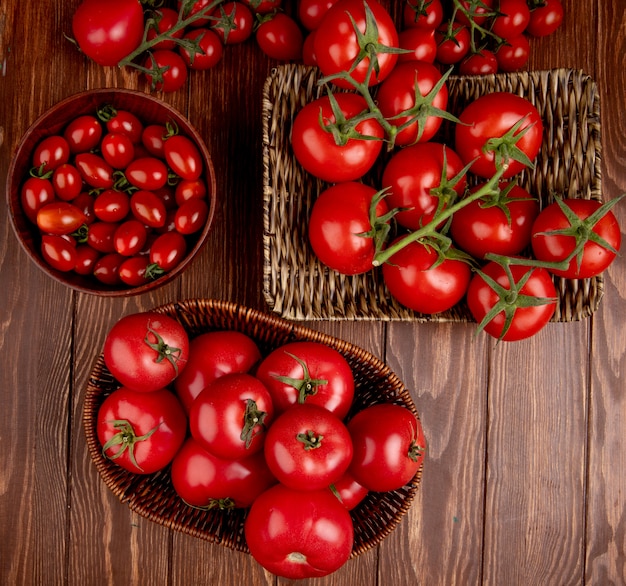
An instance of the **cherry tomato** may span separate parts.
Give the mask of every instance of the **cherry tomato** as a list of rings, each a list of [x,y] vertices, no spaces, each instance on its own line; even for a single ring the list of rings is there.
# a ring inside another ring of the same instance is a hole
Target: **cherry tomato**
[[[146,40],[150,41],[154,40],[157,36],[167,33],[171,38],[182,38],[185,30],[181,28],[173,32],[170,30],[178,23],[178,12],[172,8],[164,7],[155,9],[151,15],[154,20],[154,25],[148,28]],[[153,50],[173,49],[177,46],[176,41],[169,39],[163,39],[152,47]]]
[[[341,420],[347,415],[353,401],[355,384],[351,367],[341,353],[325,344],[312,341],[298,341],[284,344],[275,349],[260,362],[255,375],[269,389],[276,414],[282,413],[297,404],[313,404],[324,408]]]
[[[458,10],[455,17],[457,21],[469,27],[471,21],[478,25],[483,25],[490,16],[490,15],[494,14],[493,8],[494,0],[460,0],[460,6],[469,13],[467,14],[462,10]]]
[[[302,52],[302,63],[307,66],[317,66],[317,59],[315,53],[314,44],[315,34],[315,30],[308,33],[304,39],[303,43]]]
[[[380,228],[372,226],[370,212],[376,192],[374,188],[359,182],[346,182],[334,185],[323,191],[314,202],[309,218],[308,235],[311,246],[318,259],[328,267],[342,274],[351,275],[362,274],[372,269],[374,257],[377,251],[374,236]],[[375,205],[374,212],[382,229],[388,221],[383,218],[388,210],[386,202],[382,199]]]
[[[187,11],[183,14],[187,17],[196,15],[198,16],[194,21],[190,23],[190,26],[195,27],[205,26],[211,22],[209,17],[213,9],[215,3],[214,0],[196,0],[192,3],[187,2]],[[183,4],[183,0],[177,0],[177,7],[180,12]]]
[[[437,48],[436,61],[445,65],[451,65],[460,62],[469,52],[471,45],[471,36],[468,28],[460,23],[453,22],[450,27],[446,22],[436,29],[435,34],[435,39],[437,43]]]
[[[185,239],[179,232],[167,232],[160,235],[155,239],[150,248],[150,261],[164,271],[170,271],[182,261],[186,254],[187,246]]]
[[[405,27],[412,28],[419,28],[433,30],[437,28],[443,21],[443,8],[441,0],[409,0],[404,4],[403,17],[403,23]]]
[[[105,105],[98,110],[98,117],[105,122],[106,128],[109,133],[119,133],[127,135],[135,145],[140,143],[143,130],[143,124],[137,116],[128,110],[114,108],[112,105]]]
[[[98,195],[93,203],[93,212],[99,220],[112,223],[120,222],[130,213],[130,198],[126,193],[113,189],[107,189]]]
[[[185,62],[178,52],[171,50],[157,50],[150,53],[144,62],[143,66],[152,72],[144,74],[152,89],[164,92],[173,92],[178,90],[186,83],[188,75],[188,70]]]
[[[349,471],[357,482],[370,490],[379,492],[396,490],[409,483],[418,471],[425,457],[426,443],[420,421],[410,410],[400,404],[382,403],[370,406],[357,413],[348,423],[347,427],[352,438],[354,454]]]
[[[106,253],[98,259],[95,263],[93,271],[93,275],[97,280],[106,285],[115,286],[121,284],[121,280],[119,276],[119,270],[121,265],[127,258],[116,253]]]
[[[164,146],[164,142],[168,132],[166,126],[161,124],[149,124],[143,128],[141,138],[141,143],[151,156],[162,159],[165,159]]]
[[[400,32],[399,35],[399,47],[406,50],[410,51],[410,53],[404,53],[399,55],[398,62],[411,61],[419,61],[434,64],[437,54],[437,45],[434,30],[417,27],[412,27]]]
[[[299,579],[325,576],[339,569],[351,556],[354,540],[354,526],[349,512],[328,489],[305,492],[291,489],[279,484],[263,492],[253,503],[246,518],[244,526],[245,538],[251,554],[260,565],[275,575],[291,579]]]
[[[135,148],[133,142],[127,134],[117,133],[108,133],[103,138],[100,145],[102,156],[107,163],[114,169],[124,169],[135,159]]]
[[[132,256],[123,261],[119,268],[119,277],[122,282],[132,287],[140,286],[150,281],[151,279],[150,275],[148,274],[149,260],[146,256]]]
[[[232,373],[248,373],[261,359],[261,353],[255,341],[245,334],[234,330],[219,330],[201,334],[191,340],[190,345],[189,360],[185,369],[174,382],[174,388],[185,409],[188,413],[194,400],[203,389],[219,377]]]
[[[84,181],[92,187],[100,189],[107,189],[112,187],[114,183],[113,173],[113,169],[101,156],[90,153],[78,153],[74,159],[75,165]]]
[[[503,39],[510,39],[522,34],[525,30],[530,20],[530,10],[528,6],[527,0],[500,0],[498,10],[499,14],[493,19],[491,29],[494,34]]]
[[[37,213],[37,224],[40,230],[45,233],[60,235],[70,234],[86,223],[86,217],[80,209],[68,202],[56,201],[42,206]]]
[[[267,431],[273,420],[273,408],[270,394],[264,385],[255,377],[246,373],[230,373],[217,378],[206,386],[195,399],[189,412],[189,426],[192,437],[203,447],[217,456],[226,459],[236,459],[259,452],[263,449]]]
[[[57,135],[52,135],[41,140],[37,145],[34,151],[32,163],[34,168],[38,169],[43,174],[52,171],[62,164],[67,163],[70,158],[70,149],[69,144],[63,136]]]
[[[209,207],[205,199],[191,199],[181,205],[175,213],[175,229],[182,234],[187,235],[193,234],[203,229],[206,224],[209,212]]]
[[[528,39],[525,34],[521,34],[516,37],[512,37],[508,40],[496,50],[495,55],[498,65],[499,71],[510,72],[517,71],[525,67],[528,62],[530,54],[530,47]]]
[[[201,176],[203,169],[203,165],[201,153],[195,143],[187,137],[182,135],[177,134],[168,138],[164,142],[164,153],[167,163],[174,172],[185,180],[197,180]]]
[[[71,242],[62,236],[58,235],[43,234],[41,244],[41,252],[44,259],[51,267],[63,272],[68,272],[74,269],[77,258],[76,248],[75,244]]]
[[[212,23],[211,28],[215,32],[225,45],[240,44],[247,40],[252,34],[255,20],[255,16],[247,5],[238,1],[229,1],[221,4],[216,8],[212,15],[215,20]]]
[[[207,189],[206,184],[203,180],[200,179],[196,180],[181,180],[176,186],[174,194],[174,202],[179,206],[192,199],[204,199],[207,195]]]
[[[114,245],[116,252],[125,256],[132,256],[139,253],[143,248],[147,238],[147,231],[143,223],[132,219],[121,223],[114,233]]]
[[[75,12],[72,21],[72,32],[82,52],[98,64],[105,66],[113,66],[136,49],[141,42],[144,29],[144,17],[142,5],[139,0],[108,0],[105,4],[99,0],[82,0]]]
[[[309,31],[317,30],[323,18],[329,10],[338,0],[300,0],[298,3],[298,20],[303,27]]]
[[[264,18],[256,29],[255,36],[257,42],[262,51],[270,58],[282,61],[300,60],[302,56],[304,40],[303,34],[295,20],[288,15],[280,12]]]
[[[116,322],[108,333],[104,343],[103,356],[106,365],[114,377],[122,384],[133,390],[140,392],[152,392],[167,386],[185,369],[189,353],[189,338],[183,326],[172,317],[151,311],[126,315]]]
[[[71,153],[86,152],[91,150],[97,147],[102,137],[102,126],[99,120],[95,116],[89,115],[81,115],[71,121],[66,127],[63,134],[69,145]]]
[[[64,163],[54,170],[52,178],[52,182],[56,196],[60,199],[66,201],[70,201],[74,199],[81,193],[83,184],[82,176],[76,167],[69,163]]]
[[[356,125],[355,130],[363,136],[372,137],[376,140],[368,140],[350,137],[344,145],[338,145],[335,141],[334,136],[319,124],[321,119],[325,125],[337,123],[337,119],[334,113],[328,96],[323,96],[308,103],[297,113],[292,126],[292,146],[295,157],[305,170],[315,176],[330,183],[357,180],[373,167],[382,148],[382,140],[384,131],[380,123],[372,119],[364,120]],[[337,93],[335,98],[343,117],[349,120],[368,108],[363,96],[349,93]]]
[[[125,174],[126,178],[132,185],[140,190],[152,191],[161,188],[166,184],[168,177],[168,171],[164,162],[156,157],[146,157],[136,158],[126,167]]]
[[[187,49],[181,46],[179,47],[179,51],[183,60],[189,69],[196,70],[206,70],[216,66],[221,61],[223,54],[223,45],[219,36],[214,32],[207,28],[197,28],[185,33],[184,38],[190,40],[197,40],[198,44],[199,50],[193,54]]]
[[[483,49],[478,52],[470,54],[463,59],[459,66],[459,72],[463,75],[484,75],[493,74],[498,71],[498,62],[494,53],[487,49]]]
[[[366,33],[366,10],[364,0],[340,0],[327,11],[319,26],[315,38],[315,49],[318,65],[324,76],[334,75],[343,71],[350,71],[350,77],[359,82],[365,82],[370,60],[369,56],[362,58],[355,67],[354,63],[361,50],[355,27],[362,33]],[[377,34],[372,30],[367,32],[374,37],[368,41],[372,47],[377,43],[385,47],[398,47],[398,33],[392,18],[385,8],[376,0],[368,0],[367,4],[376,23]],[[366,84],[371,86],[383,81],[395,67],[398,56],[394,53],[378,51],[376,56],[378,67],[373,69]],[[336,79],[332,82],[339,87],[350,89],[354,86],[346,80]]]
[[[532,9],[530,13],[530,19],[525,31],[528,34],[535,37],[540,37],[549,35],[556,31],[561,26],[564,16],[564,12],[562,4],[560,0],[545,0],[541,6]]]
[[[88,226],[94,222],[96,218],[94,211],[94,206],[95,198],[90,193],[86,192],[81,192],[77,197],[73,199],[71,203],[81,211],[84,215],[86,219],[85,224]]]
[[[40,208],[47,204],[52,203],[55,199],[54,189],[49,178],[33,176],[28,178],[24,183],[20,191],[20,200],[22,208],[28,219],[33,223],[37,223],[37,214]]]
[[[366,497],[369,492],[369,490],[355,480],[352,474],[347,470],[340,478],[331,485],[330,490],[346,508],[348,510],[352,510]]]
[[[166,210],[163,201],[151,191],[139,190],[132,194],[130,201],[130,208],[133,215],[136,219],[151,227],[160,227],[164,225],[166,217]]]
[[[76,260],[74,270],[77,274],[85,276],[92,275],[96,264],[101,255],[97,250],[86,244],[78,244],[76,247]]]
[[[162,469],[171,462],[185,440],[186,428],[186,417],[175,395],[166,389],[155,390],[151,393],[140,393],[121,387],[107,396],[98,410],[96,426],[97,436],[103,448],[104,455],[123,468],[137,474],[150,474]]]
[[[96,221],[88,226],[87,242],[91,247],[102,253],[108,254],[116,252],[115,249],[114,236],[119,224],[111,222]]]

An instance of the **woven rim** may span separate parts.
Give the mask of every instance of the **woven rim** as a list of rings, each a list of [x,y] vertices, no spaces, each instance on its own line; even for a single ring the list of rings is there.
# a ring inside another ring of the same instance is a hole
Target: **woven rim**
[[[329,270],[317,260],[308,244],[307,227],[309,211],[316,196],[327,185],[303,171],[292,154],[289,135],[294,116],[304,104],[321,95],[324,91],[317,86],[319,71],[315,68],[298,65],[284,65],[274,69],[265,82],[263,98],[264,227],[264,297],[270,308],[285,318],[297,320],[323,319],[433,321],[474,321],[464,302],[447,311],[433,316],[417,313],[402,306],[388,295],[380,270],[357,276],[345,276]],[[470,77],[449,77],[449,111],[459,113],[465,104],[481,95],[498,91],[508,91],[528,98],[537,108],[544,123],[544,141],[533,171],[524,171],[519,177],[520,185],[538,197],[543,208],[554,200],[554,195],[601,200],[601,137],[599,96],[595,82],[584,72],[565,69]],[[554,277],[559,300],[552,321],[576,321],[590,316],[598,307],[603,294],[604,282],[601,276],[580,281]],[[444,122],[441,132],[435,139],[451,143],[451,125]],[[377,185],[384,159],[369,176]]]
[[[97,411],[105,398],[120,385],[106,368],[101,354],[97,359],[88,380],[83,410],[83,424],[89,452],[103,481],[119,500],[143,517],[172,529],[243,552],[248,552],[243,529],[246,511],[242,509],[201,511],[187,505],[176,495],[171,482],[169,467],[152,475],[144,476],[127,472],[103,456],[96,430]],[[192,338],[210,330],[233,329],[245,333],[256,341],[263,355],[282,344],[298,340],[317,341],[336,349],[347,359],[354,373],[356,386],[354,403],[348,417],[368,406],[378,403],[396,403],[404,406],[420,419],[409,392],[387,365],[365,350],[339,339],[280,318],[229,302],[204,299],[191,299],[159,306],[155,310],[179,320]],[[398,490],[382,493],[371,492],[351,513],[355,536],[352,557],[359,555],[377,545],[396,527],[410,507],[421,481],[423,465],[409,484]]]

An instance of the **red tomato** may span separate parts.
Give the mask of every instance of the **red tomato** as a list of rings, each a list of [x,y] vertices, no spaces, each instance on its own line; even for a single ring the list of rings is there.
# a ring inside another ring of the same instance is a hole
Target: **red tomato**
[[[77,274],[85,276],[93,274],[95,266],[101,255],[97,250],[86,244],[78,244],[76,247],[76,261],[73,269]]]
[[[193,234],[203,229],[207,221],[209,213],[209,207],[206,200],[196,198],[183,203],[178,209],[175,214],[175,229],[182,234],[187,235]]]
[[[119,222],[126,218],[130,211],[130,200],[128,195],[124,192],[113,189],[107,189],[99,194],[95,199],[93,203],[93,212],[98,219],[102,221],[114,223]]]
[[[177,91],[186,83],[188,75],[188,70],[184,60],[179,53],[172,50],[165,50],[159,49],[150,53],[144,62],[143,67],[150,71],[150,73],[145,73],[146,80],[154,90],[165,92],[165,93]]]
[[[572,279],[590,278],[603,272],[613,261],[621,245],[621,235],[619,223],[611,210],[604,212],[600,209],[602,204],[596,200],[576,199],[564,199],[553,203],[542,210],[533,225],[531,242],[534,255],[539,260],[554,263],[565,261],[577,250],[566,269],[550,268],[550,272],[559,276]]]
[[[105,122],[106,128],[109,133],[119,133],[127,135],[135,145],[140,143],[143,130],[143,124],[136,115],[129,111],[121,109],[117,109],[110,105],[104,105],[98,111],[98,117]]]
[[[366,497],[369,492],[369,490],[355,480],[352,474],[347,470],[341,477],[331,485],[330,489],[344,506],[349,510],[353,509]]]
[[[349,138],[345,144],[337,144],[333,135],[320,124],[321,119],[325,125],[339,125],[328,96],[324,96],[306,104],[296,115],[292,127],[291,138],[294,155],[303,168],[314,176],[330,183],[357,180],[367,173],[375,163],[382,148],[382,140],[376,140],[384,138],[384,131],[380,123],[372,119],[364,120],[356,125],[355,131],[364,136],[373,137],[375,140],[365,140],[357,138]],[[368,108],[363,96],[349,93],[339,93],[334,95],[343,117],[348,120],[360,114]]]
[[[180,233],[171,231],[160,235],[153,241],[150,250],[150,259],[151,263],[157,265],[161,270],[166,272],[171,270],[179,264],[184,259],[187,249],[187,245],[185,239]]]
[[[405,27],[412,28],[420,28],[434,30],[443,22],[443,8],[441,0],[409,0],[404,4],[403,19],[403,23]]]
[[[151,13],[154,20],[154,25],[148,28],[146,39],[148,41],[153,41],[156,37],[166,33],[171,39],[164,39],[152,46],[151,50],[159,50],[174,49],[178,44],[171,38],[182,38],[185,29],[181,28],[173,32],[171,30],[178,22],[178,11],[171,8],[162,7],[156,9]]]
[[[298,20],[303,27],[309,31],[317,30],[323,18],[327,12],[338,0],[299,0],[298,5]]]
[[[72,153],[84,152],[89,151],[97,147],[102,136],[102,126],[99,120],[95,116],[89,115],[81,115],[71,121],[65,129],[63,135],[68,143]]]
[[[510,276],[500,263],[489,262],[471,280],[467,294],[467,303],[471,313],[484,331],[495,338],[506,341],[515,341],[527,338],[536,334],[549,322],[555,311],[557,294],[549,272],[545,269],[519,265],[510,265]]]
[[[141,136],[141,144],[143,145],[150,155],[161,159],[165,159],[164,146],[164,142],[168,134],[168,130],[165,125],[159,124],[149,124],[143,128]]]
[[[108,133],[103,138],[100,145],[102,156],[107,163],[115,169],[124,169],[135,159],[135,148],[133,143],[128,135],[120,133]]]
[[[495,13],[492,8],[493,8],[494,0],[461,0],[459,4],[461,8],[456,14],[455,19],[465,25],[469,26],[471,21],[478,25],[483,25],[489,17]]]
[[[255,14],[260,14],[258,15],[267,14],[276,11],[281,8],[282,0],[240,0]]]
[[[447,253],[441,257],[435,248],[425,242],[416,241],[410,243],[391,256],[388,261],[382,265],[384,282],[391,295],[401,304],[422,314],[435,314],[448,310],[464,298],[471,276],[471,269],[467,262]]]
[[[492,33],[503,39],[510,39],[516,37],[524,32],[530,20],[530,10],[528,6],[527,0],[499,0],[498,15],[493,19],[491,29]]]
[[[152,276],[148,273],[149,259],[145,256],[132,256],[127,258],[120,264],[118,273],[120,280],[127,285],[134,287],[142,285],[150,281]]]
[[[219,36],[208,28],[197,28],[185,33],[184,38],[188,40],[197,40],[199,51],[192,54],[189,50],[181,46],[179,48],[180,54],[188,68],[194,70],[206,70],[211,68],[218,64],[222,58],[223,54],[223,45]]]
[[[451,65],[459,62],[468,54],[471,44],[471,36],[468,27],[454,21],[450,26],[446,22],[436,29],[435,33],[435,37],[437,44],[437,52],[436,61],[445,65]]]
[[[314,44],[315,34],[315,30],[308,33],[304,39],[303,43],[302,52],[302,61],[303,65],[310,66],[317,66],[317,59],[315,53]]]
[[[389,220],[385,217],[388,211],[387,203],[382,199],[374,206],[374,214],[377,220],[376,226],[372,225],[371,210],[374,198],[377,193],[375,189],[360,182],[345,182],[330,187],[323,191],[314,202],[309,218],[308,235],[311,246],[318,259],[329,268],[342,274],[351,275],[362,274],[372,269],[374,257],[377,251],[377,239],[385,234],[385,228]]]
[[[425,456],[426,444],[421,423],[411,411],[402,405],[381,403],[370,406],[357,413],[348,423],[347,427],[353,440],[354,454],[349,470],[356,481],[370,490],[381,492],[399,489],[411,481],[421,466]]]
[[[53,235],[43,234],[41,242],[41,252],[44,259],[51,267],[60,271],[65,272],[73,270],[77,260],[77,255],[75,243],[71,242],[62,236],[58,235]]]
[[[562,4],[560,0],[545,0],[542,5],[532,9],[530,13],[530,19],[525,31],[528,34],[535,37],[540,37],[549,35],[556,31],[561,26],[564,16],[564,12]]]
[[[106,366],[115,378],[130,389],[141,392],[150,392],[168,386],[179,373],[183,371],[187,363],[189,351],[189,341],[186,331],[180,323],[171,317],[154,312],[148,311],[128,315],[122,318],[111,328],[105,340],[103,353]]]
[[[498,67],[500,71],[509,72],[517,71],[525,67],[528,62],[530,54],[530,45],[526,35],[521,34],[516,37],[511,37],[502,45],[496,50],[495,55],[497,61]]]
[[[79,196],[72,200],[72,204],[79,209],[85,215],[86,219],[85,223],[87,226],[91,224],[95,221],[96,217],[94,211],[94,206],[95,198],[90,193],[86,192],[82,192]]]
[[[411,52],[400,54],[398,60],[399,62],[410,61],[419,61],[433,64],[436,60],[437,50],[437,45],[434,30],[418,27],[412,27],[400,32],[399,35],[399,47]]]
[[[518,255],[529,246],[531,238],[531,230],[533,223],[539,212],[539,203],[527,191],[515,184],[502,184],[497,195],[477,200],[458,210],[453,216],[450,228],[450,234],[458,247],[478,259],[482,259],[489,253],[511,256]],[[473,191],[482,186],[478,185]]]
[[[134,217],[148,226],[156,228],[163,226],[165,222],[166,214],[165,204],[160,198],[151,191],[139,190],[132,194],[130,201],[130,208]]]
[[[192,181],[186,180],[179,181],[175,188],[174,197],[175,204],[179,206],[192,199],[202,199],[206,197],[207,193],[207,188],[205,182],[200,179]]]
[[[66,201],[70,201],[74,199],[81,193],[83,184],[82,177],[77,168],[69,163],[64,163],[54,170],[52,178],[52,182],[55,193],[59,199]]]
[[[160,389],[150,393],[140,393],[121,387],[106,397],[98,411],[96,427],[98,439],[103,447],[104,455],[123,468],[137,474],[150,474],[162,469],[170,463],[182,445],[186,435],[186,417],[175,395],[166,389]]]
[[[472,162],[471,171],[480,177],[489,179],[496,173],[496,164],[507,165],[503,178],[509,178],[523,170],[527,166],[524,161],[514,159],[511,150],[513,144],[532,162],[536,157],[541,147],[543,136],[543,125],[538,111],[529,100],[509,92],[496,92],[484,95],[469,103],[459,116],[461,123],[455,125],[455,149],[465,165]],[[499,139],[493,147],[486,144],[493,139]],[[518,124],[516,131],[512,129]]]
[[[202,157],[198,148],[192,140],[185,136],[177,134],[167,138],[164,142],[164,153],[166,161],[174,173],[187,180],[197,180],[201,176],[203,169]]]
[[[292,406],[275,419],[267,432],[264,445],[264,455],[269,468],[280,483],[295,490],[306,491],[322,490],[336,481],[345,473],[352,459],[352,441],[347,429],[341,420],[326,409],[317,405],[306,403]]]
[[[342,420],[346,416],[352,404],[355,386],[353,373],[349,364],[341,353],[323,343],[311,341],[298,341],[284,344],[275,349],[262,360],[255,373],[256,377],[264,383],[271,395],[276,415],[298,404],[313,404],[324,408]]]
[[[118,223],[110,222],[95,221],[88,226],[87,243],[93,248],[98,251],[106,254],[116,252],[115,250],[114,235],[119,225]]]
[[[252,34],[255,20],[255,16],[247,5],[238,1],[231,1],[220,4],[213,13],[213,20],[211,27],[225,45],[229,45],[242,43],[248,39]]]
[[[190,26],[196,27],[205,26],[210,23],[209,15],[210,15],[214,8],[215,2],[214,0],[196,0],[193,2],[186,2],[186,8],[187,10],[184,14],[185,18],[195,17]],[[183,0],[177,0],[177,9],[180,11],[183,5]]]
[[[190,343],[189,359],[186,368],[174,381],[174,388],[187,413],[195,399],[205,387],[218,378],[227,374],[249,372],[261,359],[261,353],[255,341],[245,334],[237,331],[224,330],[204,333],[192,339]]]
[[[74,160],[75,165],[84,181],[92,187],[99,189],[108,189],[112,187],[114,183],[113,173],[113,169],[101,156],[88,152],[77,154]]]
[[[126,178],[132,185],[140,190],[154,191],[161,188],[166,184],[168,177],[168,171],[164,162],[156,157],[149,156],[134,159],[126,168],[125,173]]]
[[[329,490],[303,492],[290,489],[279,484],[263,492],[251,506],[244,525],[245,538],[251,554],[260,565],[275,575],[291,579],[298,579],[325,576],[339,569],[350,557],[354,541],[354,528],[349,512]]]
[[[388,190],[385,200],[389,208],[402,209],[393,217],[402,226],[414,230],[430,222],[437,211],[441,211],[446,207],[450,198],[461,196],[466,188],[466,176],[462,173],[464,166],[458,155],[450,148],[441,143],[431,141],[408,146],[394,153],[385,166],[382,177],[382,186]],[[445,176],[448,180],[442,185],[444,158],[446,162]],[[451,180],[458,177],[458,181],[453,185]]]
[[[121,265],[127,258],[116,253],[107,253],[96,260],[93,269],[93,275],[97,280],[106,285],[112,286],[116,286],[120,284],[121,280],[119,276],[119,270]]]
[[[130,219],[120,224],[114,234],[114,245],[116,252],[125,256],[132,256],[139,253],[143,248],[147,238],[147,231],[144,225],[137,220]]]
[[[230,373],[217,378],[203,389],[194,401],[189,412],[189,424],[192,437],[204,448],[221,458],[235,459],[259,452],[263,449],[267,430],[272,422],[273,408],[270,394],[263,384],[252,375],[245,373]]]
[[[494,53],[487,49],[483,49],[476,53],[473,53],[465,57],[461,62],[459,66],[459,73],[462,75],[484,75],[493,74],[498,71],[498,62]]]
[[[408,61],[397,65],[384,82],[380,85],[377,97],[379,107],[383,115],[388,119],[393,118],[393,123],[397,128],[408,122],[417,114],[417,119],[395,135],[395,145],[404,146],[417,142],[425,142],[432,138],[440,127],[443,119],[432,110],[429,106],[445,111],[448,103],[448,89],[445,82],[433,98],[425,98],[443,77],[433,64],[414,61]]]
[[[276,483],[261,453],[254,454],[237,460],[227,460],[219,458],[207,451],[192,438],[188,438],[173,460],[171,471],[174,490],[187,504],[197,508],[209,510],[213,508],[225,509],[249,507],[259,495]]]
[[[303,34],[295,20],[288,15],[280,12],[264,18],[260,21],[260,25],[256,28],[255,37],[258,44],[262,51],[270,58],[282,61],[300,60],[302,56],[304,40]]]
[[[381,51],[380,47],[398,47],[398,34],[392,18],[385,8],[376,0],[368,0],[367,4],[377,26],[371,30],[366,30],[367,16],[364,0],[340,0],[327,11],[317,30],[314,43],[318,65],[324,76],[331,76],[343,71],[349,71],[351,78],[360,83],[366,82],[370,86],[380,83],[390,74],[397,63],[398,54]],[[366,46],[370,51],[375,49],[378,67],[373,69],[369,79],[365,80],[371,57],[359,55]],[[352,89],[353,85],[349,81],[337,78],[332,82],[339,87]],[[357,30],[364,34],[364,38],[360,41]],[[355,66],[356,58],[360,59]]]
[[[42,206],[37,213],[37,224],[42,233],[46,233],[60,235],[70,234],[86,223],[86,217],[80,209],[68,202],[57,201]]]
[[[39,170],[40,174],[43,174],[52,171],[62,164],[67,163],[70,157],[70,149],[69,144],[63,136],[57,135],[52,135],[41,140],[37,145],[34,151],[32,162],[34,168]]]
[[[23,185],[20,192],[20,201],[25,214],[32,223],[37,223],[37,214],[40,208],[47,204],[52,203],[55,199],[54,189],[49,178],[34,176],[28,178]]]
[[[135,50],[141,42],[144,29],[144,17],[142,5],[139,0],[109,0],[104,3],[99,0],[83,0],[74,13],[72,21],[72,29],[74,37],[82,52],[98,64],[105,66],[113,66]]]

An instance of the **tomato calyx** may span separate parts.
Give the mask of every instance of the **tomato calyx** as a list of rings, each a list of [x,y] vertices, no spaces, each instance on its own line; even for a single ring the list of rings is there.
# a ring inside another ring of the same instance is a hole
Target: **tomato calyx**
[[[506,218],[509,226],[511,225],[511,215],[509,205],[514,202],[529,200],[525,197],[515,197],[510,195],[512,190],[516,187],[516,181],[511,181],[503,188],[499,188],[479,200],[479,206],[484,209],[496,207],[502,211]],[[531,199],[536,200],[536,198]]]
[[[156,426],[141,436],[137,436],[131,423],[125,419],[110,421],[114,428],[120,430],[110,438],[103,446],[102,450],[103,456],[111,460],[115,460],[128,450],[129,459],[138,470],[143,470],[137,461],[134,453],[134,449],[136,444],[147,439],[156,432],[160,425]],[[120,448],[116,453],[109,455],[105,452],[116,446],[120,446]]]
[[[146,279],[150,280],[154,280],[167,272],[161,267],[160,267],[158,263],[151,263],[146,267],[144,275]]]
[[[530,169],[534,169],[534,164],[526,154],[517,146],[517,142],[534,126],[534,123],[530,124],[524,128],[521,128],[528,118],[528,114],[519,120],[504,134],[500,137],[495,137],[488,140],[483,147],[483,152],[486,153],[492,152],[497,166],[501,165],[504,169],[508,168],[511,161],[516,161],[523,164]]]
[[[505,41],[489,29],[482,26],[479,21],[489,21],[502,13],[490,7],[481,0],[468,0],[466,8],[460,0],[453,0],[454,5],[452,15],[449,20],[449,29],[448,34],[450,34],[453,24],[457,22],[457,17],[459,13],[463,16],[468,25],[470,33],[470,53],[474,54],[478,54],[491,38],[497,47],[499,45]],[[477,39],[481,41],[482,45],[477,45]]]
[[[304,433],[300,433],[296,435],[296,439],[303,444],[304,450],[309,451],[318,448],[322,446],[322,441],[324,437],[322,434],[316,434],[316,432],[312,430],[308,430]]]
[[[303,368],[303,377],[299,378],[277,375],[274,378],[279,381],[294,388],[298,391],[298,397],[297,402],[301,404],[305,403],[307,397],[317,394],[319,386],[328,384],[328,380],[324,379],[312,379],[307,363],[292,353],[286,352],[286,354],[293,358]]]
[[[240,436],[240,439],[245,443],[245,447],[249,448],[253,439],[257,432],[257,427],[261,428],[262,431],[265,427],[265,423],[264,423],[267,413],[259,409],[256,403],[253,399],[247,399],[243,418],[244,422]]]
[[[160,363],[164,360],[166,360],[172,365],[177,377],[179,370],[178,363],[182,350],[179,348],[169,346],[157,332],[148,325],[148,331],[143,341],[158,354],[155,360],[156,363]],[[156,342],[151,341],[150,336],[151,334],[156,340]]]
[[[420,445],[416,439],[412,441],[409,447],[408,456],[412,461],[417,462],[421,458],[425,451],[425,447]]]
[[[204,511],[209,511],[214,509],[225,510],[231,510],[236,508],[236,502],[232,498],[228,497],[224,497],[222,498],[212,498],[208,500],[207,504],[202,506],[189,503],[184,499],[180,499],[188,506],[194,509]]]
[[[54,171],[53,170],[45,171],[46,163],[44,162],[38,167],[34,167],[30,169],[29,173],[30,177],[41,179],[49,179],[53,177]]]

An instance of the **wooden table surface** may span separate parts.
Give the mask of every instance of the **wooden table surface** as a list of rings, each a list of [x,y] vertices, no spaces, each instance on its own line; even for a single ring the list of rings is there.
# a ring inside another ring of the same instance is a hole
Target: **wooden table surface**
[[[449,324],[316,322],[309,325],[363,347],[385,360],[409,388],[420,412],[429,445],[421,488],[408,515],[386,540],[317,584],[402,586],[407,585],[602,585],[626,583],[626,328],[626,260],[622,254],[605,274],[605,296],[594,315],[579,322],[551,324],[531,340],[498,345],[484,335],[475,336],[474,324]],[[263,57],[254,42],[227,49],[222,64],[210,72],[191,74],[185,91],[159,96],[187,115],[206,140],[217,172],[220,205],[213,230],[200,256],[181,278],[151,294],[125,299],[109,299],[75,293],[45,276],[23,253],[10,227],[5,203],[0,211],[0,583],[10,585],[70,584],[215,585],[286,584],[263,570],[249,556],[172,531],[134,514],[105,487],[88,455],[81,419],[86,380],[108,330],[120,316],[179,299],[203,297],[234,301],[253,308],[268,310],[262,294],[262,210],[261,89],[274,63]],[[0,10],[0,184],[4,185],[12,152],[32,121],[57,101],[87,88],[112,87],[145,88],[134,73],[87,63],[64,38],[79,0],[25,2],[3,0]],[[626,135],[624,57],[626,46],[625,0],[564,0],[565,22],[557,34],[532,42],[531,69],[581,68],[598,82],[602,108],[604,198],[611,199],[626,191]],[[626,203],[615,210],[626,227]]]

